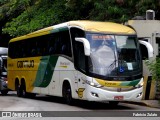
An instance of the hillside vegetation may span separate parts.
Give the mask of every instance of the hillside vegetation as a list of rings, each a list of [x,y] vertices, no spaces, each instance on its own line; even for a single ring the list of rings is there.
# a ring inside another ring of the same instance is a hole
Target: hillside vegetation
[[[126,21],[136,16],[143,15],[145,15],[145,11],[148,9],[152,9],[156,11],[157,16],[158,16],[159,8],[160,3],[159,0],[0,0],[0,25],[2,29],[2,34],[8,34],[13,37],[14,37],[26,34],[45,27],[64,22],[71,20],[82,20],[80,19],[86,20],[107,21],[112,21],[121,23]]]

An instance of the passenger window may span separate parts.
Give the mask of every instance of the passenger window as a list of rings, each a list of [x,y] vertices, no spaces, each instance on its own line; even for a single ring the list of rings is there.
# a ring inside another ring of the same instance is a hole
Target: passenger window
[[[72,57],[71,48],[71,42],[69,34],[69,33],[68,29],[67,31],[63,31],[62,33],[61,40],[61,45],[62,43],[61,48],[61,53],[70,57]]]
[[[71,42],[69,34],[69,30],[64,30],[66,31],[63,31],[55,33],[45,35],[31,38],[29,38],[25,40],[19,41],[12,43],[9,44],[9,46],[11,46],[9,50],[9,56],[13,58],[33,57],[36,56],[43,56],[57,54],[62,54],[67,56],[72,57],[71,46]]]

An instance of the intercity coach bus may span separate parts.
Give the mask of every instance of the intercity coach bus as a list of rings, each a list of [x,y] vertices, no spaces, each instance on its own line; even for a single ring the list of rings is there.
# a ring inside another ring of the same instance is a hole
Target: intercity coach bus
[[[134,101],[141,100],[143,87],[142,66],[141,54],[139,46],[139,42],[137,39],[136,32],[132,29],[126,26],[120,24],[108,22],[82,21],[71,21],[42,29],[26,35],[11,39],[9,43],[8,66],[8,87],[12,90],[16,90],[19,97],[24,97],[33,96],[36,94],[43,94],[63,97],[68,104],[72,103],[72,99],[76,99],[92,101],[108,101],[112,104],[118,104],[119,101]],[[148,52],[151,56],[151,46],[148,45]]]

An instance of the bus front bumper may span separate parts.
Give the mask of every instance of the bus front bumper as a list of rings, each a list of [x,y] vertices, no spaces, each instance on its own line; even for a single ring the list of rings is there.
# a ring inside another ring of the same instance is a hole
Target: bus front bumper
[[[143,87],[138,88],[128,91],[121,91],[123,92],[113,91],[105,90],[100,88],[92,87],[94,86],[87,85],[85,92],[85,96],[87,100],[92,101],[105,101],[103,102],[108,101],[140,101],[142,99],[143,93]]]

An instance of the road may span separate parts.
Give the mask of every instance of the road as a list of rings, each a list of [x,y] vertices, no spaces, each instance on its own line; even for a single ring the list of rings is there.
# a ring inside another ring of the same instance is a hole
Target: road
[[[147,107],[148,106],[141,106],[133,104],[125,103],[121,103],[116,107],[111,106],[107,103],[99,103],[95,102],[79,101],[77,100],[73,106],[66,105],[63,101],[63,99],[58,97],[54,97],[42,95],[38,95],[34,98],[21,98],[17,97],[15,92],[8,92],[10,93],[6,96],[4,96],[0,95],[0,111],[13,111],[17,112],[22,111],[20,112],[26,111],[30,112],[30,111],[34,112],[43,111],[49,111],[51,112],[47,112],[48,116],[55,116],[59,119],[67,114],[71,114],[66,118],[69,119],[70,117],[70,120],[74,119],[75,120],[73,116],[77,117],[78,115],[78,119],[89,120],[94,120],[96,116],[102,118],[100,119],[105,119],[103,118],[109,115],[110,116],[118,116],[119,114],[125,117],[129,114],[131,115],[140,111],[140,113],[145,112],[157,111],[160,112],[160,109]],[[102,114],[103,117],[100,117]],[[144,120],[148,120],[150,119],[146,119]],[[124,115],[121,114],[124,113]],[[115,117],[116,120],[117,117]],[[54,114],[53,112],[54,110]]]

